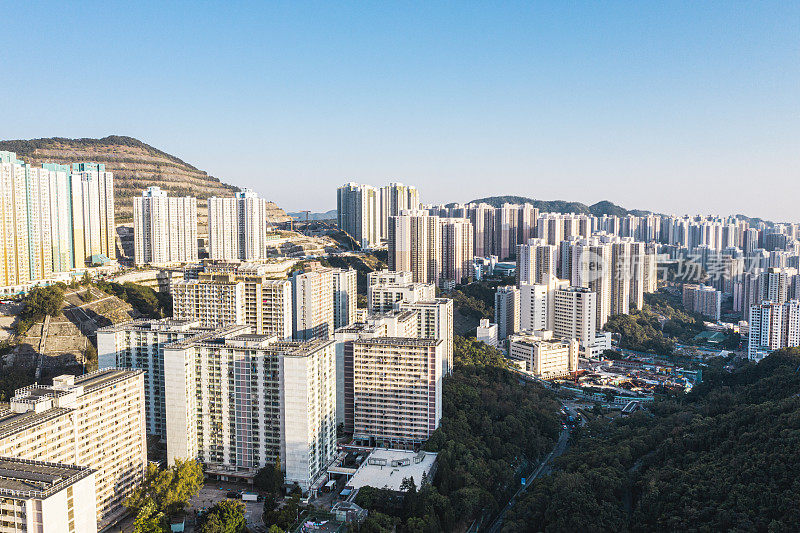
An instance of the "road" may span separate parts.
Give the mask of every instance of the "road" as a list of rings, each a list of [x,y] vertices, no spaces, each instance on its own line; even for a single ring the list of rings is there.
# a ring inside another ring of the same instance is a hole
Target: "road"
[[[498,533],[502,526],[504,518],[509,509],[515,505],[519,498],[527,489],[537,477],[551,473],[551,460],[563,454],[566,449],[571,429],[568,427],[563,429],[556,444],[553,449],[530,476],[526,480],[526,484],[517,491],[497,517],[492,525],[486,531],[489,533]]]

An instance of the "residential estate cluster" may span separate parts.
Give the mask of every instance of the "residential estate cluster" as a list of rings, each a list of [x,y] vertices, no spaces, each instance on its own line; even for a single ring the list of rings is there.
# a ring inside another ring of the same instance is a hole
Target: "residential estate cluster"
[[[51,384],[21,388],[0,412],[0,462],[6,475],[0,487],[8,502],[0,514],[2,525],[36,530],[46,520],[59,520],[75,531],[103,528],[123,514],[122,500],[144,479],[147,434],[166,444],[167,462],[193,458],[202,462],[208,475],[250,481],[262,467],[280,462],[286,481],[310,492],[320,488],[337,459],[337,431],[350,434],[355,445],[417,451],[442,422],[442,380],[453,371],[453,300],[438,295],[493,271],[515,276],[495,290],[494,322],[480,321],[477,339],[500,348],[520,370],[547,380],[575,375],[580,357],[595,359],[612,346],[611,334],[602,331],[611,316],[640,310],[667,269],[695,283],[682,284],[683,306],[719,323],[724,301],[749,324],[748,356],[756,361],[777,348],[800,345],[800,227],[732,218],[542,213],[531,204],[424,206],[415,187],[394,183],[379,188],[350,182],[337,190],[338,226],[365,250],[386,249],[389,268],[366,275],[366,303],[358,306],[358,272],[307,260],[298,267],[267,259],[271,231],[266,202],[248,189],[208,201],[208,258],[200,260],[196,197],[172,197],[155,186],[133,199],[134,265],[177,266],[183,273],[165,283],[174,303],[172,317],[125,322],[97,330],[98,371],[78,377],[60,376]],[[10,152],[0,152],[0,234],[5,244],[0,282],[17,287],[116,259],[113,175],[94,162],[31,168]],[[35,484],[36,490],[22,490],[24,483]]]
[[[33,281],[51,278],[55,274],[67,272],[116,259],[113,174],[105,171],[104,165],[95,163],[45,164],[37,168],[18,160],[14,152],[0,151],[0,244],[0,287],[23,287]]]
[[[325,480],[326,468],[336,456],[337,427],[341,425],[359,444],[406,449],[418,448],[441,423],[443,377],[452,372],[453,318],[452,300],[435,297],[435,286],[412,283],[410,273],[381,271],[368,274],[368,298],[372,308],[356,309],[356,270],[332,269],[312,262],[286,280],[268,276],[269,264],[206,260],[196,278],[174,283],[173,318],[131,321],[97,330],[99,367],[144,370],[147,432],[166,443],[168,460],[195,458],[202,460],[207,473],[230,479],[251,479],[263,466],[280,461],[288,484],[296,483],[306,492]]]

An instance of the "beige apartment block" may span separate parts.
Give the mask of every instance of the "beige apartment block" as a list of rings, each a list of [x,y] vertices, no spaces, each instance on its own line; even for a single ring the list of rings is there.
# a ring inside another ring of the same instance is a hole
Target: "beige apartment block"
[[[36,384],[17,390],[9,405],[4,407],[0,413],[0,456],[35,461],[87,467],[95,471],[96,517],[98,530],[112,523],[124,513],[123,501],[142,482],[147,462],[146,449],[144,381],[143,372],[107,369],[78,377],[67,375],[56,377],[50,386]]]

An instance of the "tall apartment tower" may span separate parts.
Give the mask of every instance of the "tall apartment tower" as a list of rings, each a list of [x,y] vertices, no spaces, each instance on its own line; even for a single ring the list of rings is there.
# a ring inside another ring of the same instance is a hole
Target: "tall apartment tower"
[[[400,311],[411,311],[417,314],[417,325],[416,338],[440,339],[443,343],[442,375],[450,375],[453,369],[453,300],[446,298],[438,298],[433,300],[409,302],[403,301],[396,305]]]
[[[562,287],[555,290],[553,314],[553,333],[555,338],[567,338],[577,340],[584,348],[595,342],[596,326],[596,294],[588,288],[582,287]]]
[[[526,244],[521,244],[517,246],[517,269],[516,273],[518,286],[524,283],[529,284],[539,284],[546,283],[549,278],[556,276],[557,266],[558,251],[556,246],[547,244],[543,239],[529,239]]]
[[[92,264],[94,256],[102,255],[112,260],[116,258],[115,243],[114,194],[113,179],[113,173],[105,171],[105,165],[96,163],[73,163],[72,167],[73,185],[78,184],[81,191],[80,197],[81,203],[79,211],[82,215],[82,236],[75,232],[74,238],[75,244],[76,264]],[[83,257],[79,257],[79,249],[83,250]],[[74,216],[76,210],[73,204],[73,210]]]
[[[410,210],[389,218],[388,257],[390,270],[411,272],[415,282],[430,283],[438,284],[442,271],[442,243],[440,219],[436,216],[430,216],[424,211],[414,211]]]
[[[557,290],[568,286],[569,282],[565,280],[559,280],[553,276],[539,284],[524,283],[519,287],[520,307],[520,327],[521,331],[553,330],[555,294]]]
[[[800,346],[800,300],[790,300],[782,303],[776,303],[769,301],[765,301],[750,308],[749,321],[748,359],[758,361],[773,351],[789,347]]]
[[[212,331],[211,328],[202,328],[199,320],[183,320],[171,318],[162,319],[144,319],[127,322],[97,329],[97,338],[98,367],[102,370],[119,368],[144,371],[146,377],[145,382],[146,420],[147,434],[160,437],[162,442],[166,442],[166,422],[165,377],[163,353],[164,346],[174,342],[182,341]]]
[[[295,340],[328,339],[334,334],[334,269],[326,268],[315,268],[307,272],[296,272],[292,278],[293,308],[293,331]]]
[[[203,327],[216,328],[231,325],[245,325],[245,312],[244,299],[245,287],[243,282],[225,279],[225,280],[192,279],[179,281],[172,284],[171,291],[173,302],[173,317],[179,320],[198,320]]]
[[[228,260],[233,259],[250,260],[266,258],[266,248],[268,229],[269,202],[258,197],[254,190],[244,189],[230,198],[211,197],[208,201],[209,251],[210,258]]]
[[[95,471],[94,491],[97,529],[101,530],[121,518],[126,512],[122,502],[142,483],[147,463],[145,420],[144,372],[109,369],[80,376],[65,375],[54,378],[52,386],[35,384],[17,390],[9,405],[0,409],[0,457],[12,457],[16,459],[85,467]],[[83,531],[78,526],[78,518],[72,515],[64,530]]]
[[[389,221],[390,217],[400,215],[402,211],[409,210],[417,210],[420,206],[420,198],[418,190],[413,186],[407,185],[397,182],[393,182],[386,186],[381,187],[379,193],[379,215],[380,219],[379,228],[381,239],[388,240],[389,236]]]
[[[368,185],[362,185],[350,182],[337,189],[337,220],[339,229],[345,232],[358,242],[362,249],[371,247],[379,244],[380,240],[379,214],[380,210],[378,189]]]
[[[439,426],[442,414],[442,395],[443,341],[436,339],[425,339],[378,337],[346,342],[344,346],[345,431],[351,431],[355,440],[372,446],[376,445],[395,448],[410,448],[424,443]]]
[[[0,152],[0,242],[3,246],[0,250],[0,285],[17,285],[30,281],[30,260],[28,234],[28,221],[27,194],[25,168],[22,162],[16,159],[16,154],[12,152]]]
[[[198,459],[204,463],[206,472],[251,480],[259,469],[278,460],[284,469],[286,483],[297,483],[304,492],[325,473],[325,468],[336,455],[336,373],[334,341],[318,339],[309,342],[277,341],[274,337],[250,333],[250,326],[234,326],[167,345],[164,352],[168,463],[178,459]]]
[[[443,279],[457,283],[463,283],[471,277],[471,267],[474,257],[473,246],[474,238],[472,225],[468,219],[449,218],[441,220],[442,248],[442,273]]]
[[[498,326],[498,339],[502,340],[519,331],[520,327],[520,290],[514,286],[499,286],[495,294],[495,322]]]
[[[431,301],[436,298],[434,285],[425,283],[413,283],[411,272],[396,272],[384,270],[368,273],[367,302],[367,310],[372,313],[378,313],[392,311],[401,302]]]
[[[223,263],[207,263],[197,279],[177,282],[172,285],[174,318],[190,320],[199,320],[204,327],[220,327],[237,324],[249,324],[257,334],[274,335],[281,340],[289,340],[292,336],[292,290],[290,280],[272,278],[269,266],[262,263],[245,263],[235,264]]]
[[[572,286],[590,288],[596,295],[596,310],[597,330],[602,330],[611,314],[612,306],[612,272],[613,266],[611,244],[602,243],[595,237],[588,239],[581,239],[573,244],[572,263],[570,269]]]
[[[149,264],[165,264],[179,262],[190,262],[198,260],[197,234],[197,200],[192,197],[168,197],[166,192],[157,187],[149,187],[141,196],[133,199],[134,243],[134,261],[136,265]]]
[[[334,316],[333,321],[335,329],[350,325],[355,322],[356,318],[357,300],[357,271],[353,269],[344,270],[336,268],[333,272],[333,304]]]
[[[368,338],[383,337],[393,337],[416,338],[418,333],[417,313],[413,311],[401,311],[397,310],[383,313],[368,313],[359,322],[337,329],[334,335],[336,350],[336,388],[337,424],[345,424],[345,344],[351,341]],[[352,364],[347,370],[352,378]],[[352,396],[350,396],[350,406],[352,412]]]
[[[699,313],[715,321],[719,321],[721,312],[722,293],[714,288],[703,285],[688,284],[684,284],[682,292],[682,303],[686,309]]]
[[[75,164],[72,168],[67,165],[47,164],[37,169],[17,159],[15,153],[0,151],[0,257],[0,286],[22,285],[34,280],[45,279],[57,272],[63,272],[102,260],[101,255],[113,260],[116,256],[114,242],[113,175],[105,171],[103,165],[85,163]]]

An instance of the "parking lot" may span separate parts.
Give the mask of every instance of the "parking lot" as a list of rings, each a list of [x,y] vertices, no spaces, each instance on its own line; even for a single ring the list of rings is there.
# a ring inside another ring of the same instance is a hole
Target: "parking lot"
[[[191,499],[187,511],[190,513],[195,510],[199,510],[213,506],[217,502],[228,499],[228,493],[241,491],[255,493],[251,485],[225,482],[212,482],[208,481],[203,487],[197,495]],[[253,531],[265,530],[261,517],[263,510],[263,502],[255,502],[245,501],[245,513],[248,524]]]

